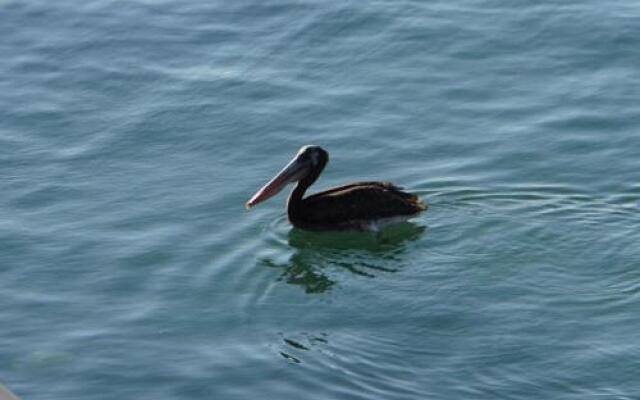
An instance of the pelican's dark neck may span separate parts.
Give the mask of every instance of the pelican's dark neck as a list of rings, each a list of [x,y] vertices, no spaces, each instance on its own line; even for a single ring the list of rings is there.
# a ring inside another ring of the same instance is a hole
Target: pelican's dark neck
[[[301,213],[302,199],[304,195],[310,184],[305,184],[301,181],[297,183],[297,184],[291,193],[288,200],[288,208],[287,206],[289,220],[294,221]]]
[[[303,212],[302,203],[303,205],[303,197],[307,189],[316,181],[326,165],[327,160],[323,158],[319,164],[315,167],[310,169],[308,173],[303,178],[299,180],[297,184],[291,193],[288,200],[288,208],[287,206],[289,220],[292,222],[300,220]]]

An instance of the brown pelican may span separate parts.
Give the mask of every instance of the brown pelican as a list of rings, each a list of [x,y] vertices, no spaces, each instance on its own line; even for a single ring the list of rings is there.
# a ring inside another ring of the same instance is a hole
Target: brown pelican
[[[308,145],[302,147],[291,161],[273,178],[258,191],[245,205],[248,209],[264,201],[278,193],[289,183],[298,182],[288,199],[288,218],[292,225],[298,228],[312,230],[377,230],[381,225],[406,220],[427,209],[427,205],[414,194],[407,193],[389,182],[360,182],[334,188],[303,198],[305,191],[315,182],[328,162],[328,152],[318,146]]]

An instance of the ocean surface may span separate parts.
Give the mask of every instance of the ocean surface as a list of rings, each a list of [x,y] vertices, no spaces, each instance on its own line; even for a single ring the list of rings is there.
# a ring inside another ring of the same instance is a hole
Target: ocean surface
[[[488,399],[640,399],[640,2],[625,0],[602,1],[440,0],[306,1],[0,0],[0,381],[24,400],[199,399],[357,400]],[[359,180],[389,180],[421,196],[431,207],[418,218],[378,233],[310,233],[291,228],[285,215],[286,192],[247,212],[243,204],[305,144],[319,144],[330,152],[330,162],[311,192]]]

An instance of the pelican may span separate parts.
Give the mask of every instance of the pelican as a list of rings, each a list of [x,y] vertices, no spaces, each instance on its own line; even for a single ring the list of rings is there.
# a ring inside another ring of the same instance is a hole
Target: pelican
[[[414,194],[405,192],[391,183],[370,181],[353,183],[303,197],[307,189],[316,181],[328,162],[329,158],[328,152],[319,146],[307,145],[302,147],[291,161],[274,177],[253,195],[245,207],[249,209],[277,194],[289,183],[297,183],[289,197],[287,206],[288,218],[293,227],[308,230],[377,230],[384,225],[403,221],[411,218],[427,209],[427,205]]]

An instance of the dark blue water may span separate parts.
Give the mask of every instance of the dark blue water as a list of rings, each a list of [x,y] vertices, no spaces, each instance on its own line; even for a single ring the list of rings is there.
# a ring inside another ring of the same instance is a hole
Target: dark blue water
[[[640,4],[630,1],[434,1],[180,1],[3,1],[0,9],[0,381],[24,399],[581,399],[640,399],[640,174]],[[291,229],[286,219],[284,193],[247,213],[243,203],[293,156],[301,144],[322,144],[332,159],[312,191],[357,180],[388,179],[420,195],[431,207],[414,221],[376,233],[312,233]]]

